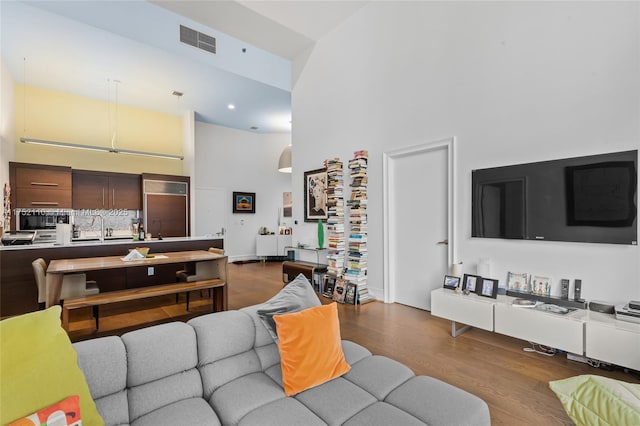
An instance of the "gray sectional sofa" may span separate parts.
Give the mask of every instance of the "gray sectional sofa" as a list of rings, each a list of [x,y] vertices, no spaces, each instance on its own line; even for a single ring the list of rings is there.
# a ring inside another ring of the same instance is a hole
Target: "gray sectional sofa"
[[[215,313],[195,318],[186,323],[176,322],[154,326],[130,332],[118,337],[106,337],[75,343],[79,364],[85,375],[93,398],[106,425],[257,425],[262,426],[367,425],[490,425],[488,405],[477,397],[434,378],[416,375],[407,367],[389,358],[372,355],[365,347],[343,340],[343,349],[347,362],[353,367],[345,375],[291,397],[286,397],[283,390],[278,347],[257,313],[261,304],[240,310]]]

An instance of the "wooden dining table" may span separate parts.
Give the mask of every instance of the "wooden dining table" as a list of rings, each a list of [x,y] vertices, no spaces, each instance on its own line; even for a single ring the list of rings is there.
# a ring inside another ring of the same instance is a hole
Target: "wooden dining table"
[[[227,282],[227,256],[203,250],[158,253],[144,259],[130,260],[123,260],[125,256],[116,256],[63,259],[52,260],[47,268],[46,281],[46,306],[49,307],[60,303],[61,288],[64,275],[91,271],[150,266],[166,264],[186,264],[202,262],[214,262],[219,276],[215,277]],[[227,301],[227,284],[222,289],[224,301]]]

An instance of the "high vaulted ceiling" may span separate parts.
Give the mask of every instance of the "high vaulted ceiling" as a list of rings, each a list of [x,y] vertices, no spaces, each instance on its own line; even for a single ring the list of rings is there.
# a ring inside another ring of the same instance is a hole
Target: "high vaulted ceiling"
[[[133,1],[22,1],[0,2],[1,38],[1,56],[17,83],[46,88],[92,98],[113,101],[146,109],[180,115],[189,110],[196,111],[196,120],[261,133],[290,132],[291,60],[350,16],[368,2],[302,1]],[[216,38],[216,55],[179,42],[180,24]],[[173,95],[173,91],[183,92],[181,97]]]

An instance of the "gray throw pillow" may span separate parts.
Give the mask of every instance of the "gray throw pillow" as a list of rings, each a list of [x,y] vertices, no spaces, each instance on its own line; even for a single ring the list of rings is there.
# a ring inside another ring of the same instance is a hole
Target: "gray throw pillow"
[[[261,308],[256,311],[265,326],[275,341],[278,341],[275,322],[273,316],[287,313],[298,312],[321,304],[310,282],[303,274],[299,274],[294,280],[289,283],[277,294],[263,304]]]

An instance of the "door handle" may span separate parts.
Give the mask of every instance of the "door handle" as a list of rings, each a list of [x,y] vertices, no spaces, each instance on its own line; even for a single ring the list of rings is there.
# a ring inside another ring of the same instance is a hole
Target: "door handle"
[[[444,240],[439,241],[435,244],[442,245],[448,245],[448,239],[444,239]]]

